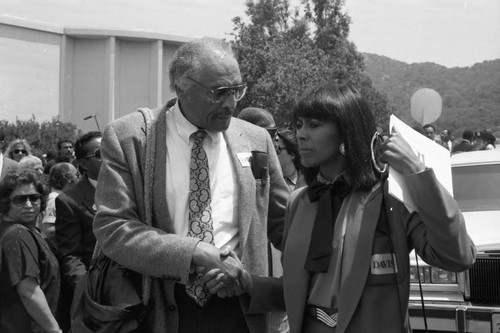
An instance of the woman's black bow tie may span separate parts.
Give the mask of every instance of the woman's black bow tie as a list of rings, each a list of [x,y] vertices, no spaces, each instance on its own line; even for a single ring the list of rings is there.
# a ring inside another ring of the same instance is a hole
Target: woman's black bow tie
[[[310,244],[305,266],[306,269],[312,272],[327,272],[329,265],[331,255],[333,251],[333,242],[334,226],[344,198],[349,193],[349,184],[343,176],[339,176],[333,183],[326,183],[316,180],[309,185],[308,195],[311,202],[318,202],[318,207],[311,236]]]
[[[309,185],[308,191],[308,195],[311,202],[315,202],[319,200],[319,198],[326,192],[324,191],[330,190],[330,194],[334,196],[339,196],[343,198],[348,194],[349,190],[349,185],[343,176],[338,177],[333,183],[326,183],[316,180]]]

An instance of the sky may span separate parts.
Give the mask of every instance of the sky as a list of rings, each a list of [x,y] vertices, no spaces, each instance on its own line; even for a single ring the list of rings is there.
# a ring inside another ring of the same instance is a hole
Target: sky
[[[378,54],[408,63],[432,62],[448,67],[466,67],[487,60],[500,59],[500,0],[345,0],[345,9],[352,18],[350,40],[357,45],[359,51]],[[116,28],[128,30],[143,30],[188,37],[197,37],[206,36],[230,38],[233,28],[232,18],[238,16],[245,17],[245,0],[0,0],[0,17],[22,19],[60,26],[104,28]],[[299,0],[292,0],[292,6],[298,4]]]

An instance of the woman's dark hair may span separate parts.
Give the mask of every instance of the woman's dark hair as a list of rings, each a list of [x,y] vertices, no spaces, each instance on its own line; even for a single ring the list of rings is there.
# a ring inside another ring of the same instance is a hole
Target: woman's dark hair
[[[298,147],[298,143],[296,133],[288,129],[281,129],[277,132],[277,136],[282,139],[287,151],[289,154],[293,154],[294,156],[292,160],[294,164],[296,169],[300,171],[302,167],[300,163],[300,156]]]
[[[4,215],[7,214],[10,209],[10,196],[12,193],[18,186],[28,184],[33,184],[38,192],[38,193],[42,195],[40,206],[40,213],[45,209],[48,193],[49,195],[49,189],[44,180],[43,175],[38,174],[30,170],[24,170],[16,173],[12,173],[5,176],[0,183],[0,214]]]
[[[306,91],[293,110],[293,118],[296,123],[299,117],[331,122],[337,125],[345,146],[345,155],[348,167],[347,171],[352,181],[351,186],[355,189],[369,190],[379,180],[371,162],[371,140],[376,130],[374,117],[367,104],[357,89],[347,85],[328,82],[317,85]],[[316,179],[320,168],[303,168],[303,172],[307,185]]]

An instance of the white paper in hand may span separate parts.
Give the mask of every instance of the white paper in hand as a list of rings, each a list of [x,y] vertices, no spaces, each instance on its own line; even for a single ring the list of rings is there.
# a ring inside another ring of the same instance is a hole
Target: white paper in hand
[[[453,194],[451,170],[450,153],[447,149],[432,141],[430,139],[414,130],[395,116],[391,114],[390,121],[391,134],[394,128],[399,132],[402,137],[406,140],[415,153],[427,168],[432,168],[438,180],[442,186],[446,188],[451,195]],[[409,193],[407,185],[404,176],[393,168],[389,166],[389,174],[388,179],[389,185],[388,189],[389,193],[404,203],[410,211],[415,211],[416,207]]]

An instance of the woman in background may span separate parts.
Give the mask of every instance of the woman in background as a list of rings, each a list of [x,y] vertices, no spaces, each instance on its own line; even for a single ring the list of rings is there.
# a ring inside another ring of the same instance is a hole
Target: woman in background
[[[55,164],[51,169],[48,182],[51,189],[47,199],[47,204],[43,214],[43,217],[41,223],[41,228],[42,232],[52,244],[56,248],[55,230],[56,212],[55,200],[59,194],[73,184],[79,181],[79,173],[73,164],[65,162]]]
[[[24,139],[14,139],[14,140],[10,142],[5,152],[5,155],[10,158],[18,162],[24,157],[30,155],[32,155],[32,151],[30,146],[26,140]]]
[[[3,215],[0,225],[0,256],[1,260],[0,277],[0,333],[62,332],[55,318],[58,303],[60,287],[60,277],[58,261],[50,249],[48,244],[35,227],[36,220],[40,213],[45,207],[48,190],[41,180],[40,176],[31,171],[22,171],[18,173],[7,175],[0,183],[0,211]]]
[[[34,155],[27,155],[20,160],[18,165],[19,171],[26,170],[30,170],[40,174],[43,174],[43,169],[44,169],[42,160],[38,157]]]

